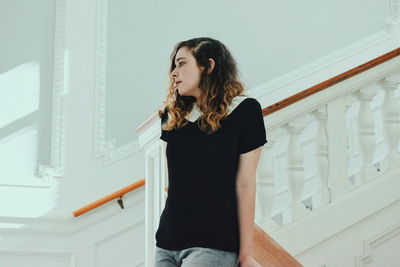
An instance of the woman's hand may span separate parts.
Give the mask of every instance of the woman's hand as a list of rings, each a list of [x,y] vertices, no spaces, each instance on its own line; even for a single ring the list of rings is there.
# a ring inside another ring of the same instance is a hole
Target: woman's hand
[[[241,259],[239,259],[239,267],[262,267],[254,258],[253,256],[248,256],[248,257]]]

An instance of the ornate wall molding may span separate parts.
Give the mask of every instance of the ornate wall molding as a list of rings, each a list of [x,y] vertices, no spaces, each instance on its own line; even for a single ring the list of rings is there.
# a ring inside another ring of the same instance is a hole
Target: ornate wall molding
[[[317,60],[285,74],[258,86],[250,90],[253,97],[260,97],[273,90],[284,87],[313,73],[352,56],[359,53],[364,50],[396,37],[396,29],[399,29],[400,23],[400,0],[390,0],[390,17],[386,19],[386,23],[383,30],[369,37],[352,44],[329,55],[323,57]]]
[[[392,32],[396,26],[398,26],[400,23],[400,0],[390,0],[390,16],[386,21],[386,30]]]
[[[50,165],[39,165],[37,172],[37,176],[47,183],[51,182],[51,178],[61,178],[64,174],[64,167],[65,155],[64,151],[65,139],[65,126],[64,103],[64,98],[65,90],[64,86],[65,80],[65,53],[64,49],[65,39],[65,0],[56,0],[55,19],[55,30],[54,53],[53,84],[52,120],[51,133],[51,161]]]
[[[373,262],[374,258],[373,254],[373,250],[377,247],[389,240],[396,237],[396,236],[400,235],[400,224],[396,224],[398,225],[394,225],[385,231],[379,234],[368,240],[364,240],[363,243],[363,251],[361,255],[357,257],[356,258],[356,267],[359,267],[368,265],[368,264]]]
[[[361,52],[362,51],[395,37],[394,31],[382,31],[369,37],[321,58],[317,60],[285,74],[274,79],[266,83],[251,89],[251,94],[256,97],[260,97],[266,93],[286,86],[311,74],[352,56]]]
[[[120,147],[116,147],[116,141],[114,138],[106,140],[106,87],[107,55],[107,22],[108,0],[97,0],[96,4],[97,16],[96,49],[96,73],[95,77],[96,81],[95,96],[95,110],[94,112],[95,116],[94,121],[95,125],[94,134],[94,158],[104,157],[103,165],[108,165],[127,157],[140,151],[140,147],[137,141],[133,141]]]

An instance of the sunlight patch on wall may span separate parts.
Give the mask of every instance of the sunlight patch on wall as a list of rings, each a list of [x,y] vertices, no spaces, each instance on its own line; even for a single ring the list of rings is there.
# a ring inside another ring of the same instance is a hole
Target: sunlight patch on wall
[[[38,62],[29,62],[19,66],[4,73],[0,74],[0,128],[29,114],[38,110],[39,106],[40,78],[40,66]]]
[[[34,175],[34,171],[36,166],[37,152],[37,134],[38,132],[37,125],[29,125],[11,134],[4,138],[0,139],[0,162],[7,163],[1,167],[0,174],[0,183],[2,184],[6,183],[15,184],[23,184],[33,182],[33,179],[37,180]]]
[[[0,208],[2,216],[32,218],[46,217],[54,213],[62,213],[61,209],[56,208],[59,198],[57,180],[50,184],[37,177],[37,169],[39,162],[40,142],[40,111],[45,103],[39,104],[42,96],[43,98],[40,63],[33,60],[0,74],[0,162],[2,162],[0,170]],[[12,226],[7,224],[0,227],[14,228],[23,227],[16,225]],[[64,81],[58,79],[57,84]]]
[[[62,214],[66,213],[57,206],[59,199],[58,191],[56,187],[52,188],[36,188],[20,186],[21,187],[13,186],[0,186],[0,204],[1,216],[8,217],[38,218],[50,216],[57,214]]]
[[[4,163],[0,171],[0,184],[15,184],[38,183],[39,181],[34,175],[37,162],[38,140],[38,114],[40,94],[40,66],[38,62],[28,62],[1,74],[0,76],[0,162]]]

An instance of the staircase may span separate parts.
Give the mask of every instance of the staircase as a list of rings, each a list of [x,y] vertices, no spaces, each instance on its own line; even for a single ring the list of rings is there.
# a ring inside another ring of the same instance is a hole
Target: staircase
[[[267,96],[262,94],[257,96],[263,107],[268,142],[263,147],[257,172],[257,192],[254,237],[254,248],[256,260],[266,267],[300,266],[311,267],[396,267],[400,266],[400,173],[400,113],[399,109],[400,93],[400,50],[399,48],[273,104],[266,101]],[[11,267],[39,266],[44,267],[66,267],[153,266],[154,235],[165,201],[165,190],[168,180],[163,142],[159,138],[160,124],[157,112],[138,128],[140,146],[145,150],[145,163],[146,175],[144,179],[75,211],[68,216],[52,217],[0,217],[0,266]],[[6,204],[13,208],[15,203],[11,201]],[[118,203],[108,203],[117,199]]]
[[[257,172],[257,192],[255,241],[258,257],[264,266],[314,266],[318,267],[345,266],[400,266],[400,257],[396,251],[396,246],[400,241],[400,163],[399,143],[400,139],[400,55],[400,47],[388,53],[274,104],[263,108],[268,142],[263,147]],[[154,237],[160,215],[164,207],[166,186],[168,182],[166,169],[165,148],[159,139],[160,125],[155,116],[138,130],[144,136],[140,143],[146,150],[146,266],[153,266],[152,255],[155,242]],[[374,258],[377,243],[386,248]]]

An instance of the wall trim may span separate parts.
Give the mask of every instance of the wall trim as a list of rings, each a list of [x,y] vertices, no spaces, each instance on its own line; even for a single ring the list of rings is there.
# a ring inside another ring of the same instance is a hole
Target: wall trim
[[[352,44],[346,47],[303,66],[271,80],[250,90],[252,96],[259,98],[267,94],[272,93],[277,90],[304,78],[313,73],[325,69],[334,64],[358,54],[367,49],[389,40],[395,38],[394,31],[388,31],[384,30],[369,37]]]
[[[284,74],[267,82],[250,89],[251,95],[256,98],[260,98],[265,95],[274,92],[274,91],[289,85],[315,72],[325,69],[334,64],[344,60],[362,52],[363,51],[395,38],[399,34],[397,33],[400,29],[400,0],[391,0],[389,4],[390,12],[390,16],[387,18],[383,28],[380,32],[366,38],[358,41],[350,45],[325,56],[287,73]]]
[[[386,30],[391,32],[395,30],[393,29],[400,24],[400,0],[391,0],[390,3],[390,16],[386,21]]]
[[[60,178],[64,176],[65,148],[65,125],[64,102],[65,89],[64,86],[66,80],[65,77],[65,28],[65,0],[56,0],[55,17],[55,32],[54,55],[53,80],[53,91],[52,114],[51,139],[51,161],[50,165],[39,165],[36,175],[46,183],[50,184],[52,178]]]
[[[400,225],[399,223],[390,227],[386,230],[381,233],[380,233],[369,239],[363,241],[363,250],[362,254],[357,257],[356,258],[356,267],[366,266],[367,264],[372,263],[374,259],[373,252],[374,249],[387,241],[399,235],[400,235]]]
[[[117,147],[115,138],[113,138],[106,140],[106,84],[107,76],[106,78],[107,62],[107,22],[108,0],[97,0],[96,3],[97,23],[96,40],[96,63],[95,86],[96,84],[95,93],[95,101],[94,122],[95,126],[94,133],[94,157],[96,158],[103,157],[103,164],[106,166],[141,151],[138,141],[133,141],[120,147]]]

